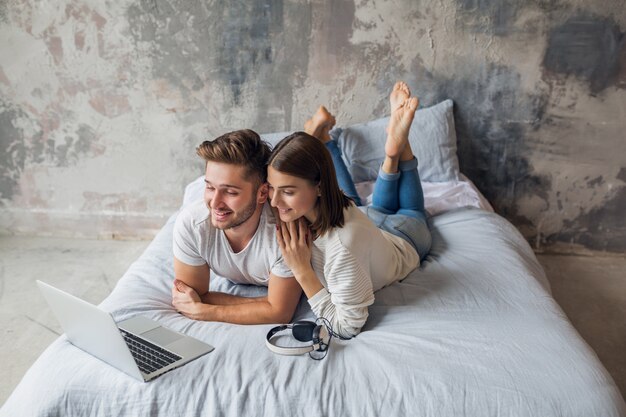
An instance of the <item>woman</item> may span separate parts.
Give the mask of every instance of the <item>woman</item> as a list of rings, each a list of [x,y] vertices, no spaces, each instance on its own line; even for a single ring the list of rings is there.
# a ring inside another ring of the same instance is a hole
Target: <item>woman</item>
[[[374,292],[403,278],[416,267],[430,249],[431,239],[426,220],[422,190],[417,169],[417,161],[413,155],[408,140],[408,134],[418,103],[417,97],[411,97],[406,83],[397,82],[390,95],[391,111],[385,147],[385,157],[374,188],[372,207],[357,207],[358,197],[353,183],[342,160],[338,147],[328,134],[335,121],[323,106],[305,125],[305,132],[297,132],[282,140],[273,150],[268,163],[271,205],[277,209],[281,221],[277,229],[277,239],[285,261],[302,287],[315,314],[328,320],[335,332],[344,337],[352,337],[359,333],[368,318],[368,306],[374,302]]]

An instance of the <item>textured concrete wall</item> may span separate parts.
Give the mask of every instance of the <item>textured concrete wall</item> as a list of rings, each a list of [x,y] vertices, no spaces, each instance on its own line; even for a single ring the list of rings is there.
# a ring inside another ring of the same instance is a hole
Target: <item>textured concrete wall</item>
[[[387,105],[386,95],[396,79],[406,79],[427,106],[445,98],[454,99],[462,171],[471,178],[502,214],[511,220],[537,246],[579,251],[593,249],[621,252],[626,251],[626,155],[625,151],[626,111],[626,9],[624,1],[495,0],[385,1],[318,0],[307,2],[280,0],[248,1],[31,1],[0,2],[0,225],[9,232],[24,233],[117,236],[148,236],[179,206],[183,185],[203,172],[193,148],[202,140],[236,128],[251,127],[262,133],[298,128],[319,103],[326,103],[343,125],[385,115]]]

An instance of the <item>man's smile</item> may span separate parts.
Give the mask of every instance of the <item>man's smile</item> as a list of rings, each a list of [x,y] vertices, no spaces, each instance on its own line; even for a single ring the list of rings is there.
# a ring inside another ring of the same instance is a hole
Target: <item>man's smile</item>
[[[225,220],[231,213],[232,215],[232,211],[228,210],[217,210],[213,209],[212,212],[216,220],[221,221]]]

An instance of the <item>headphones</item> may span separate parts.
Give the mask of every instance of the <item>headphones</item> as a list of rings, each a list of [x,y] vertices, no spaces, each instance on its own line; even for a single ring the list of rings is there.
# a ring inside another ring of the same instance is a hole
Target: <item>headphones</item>
[[[298,321],[293,323],[283,325],[272,328],[267,334],[266,339],[266,344],[269,349],[275,353],[283,355],[301,355],[306,353],[310,353],[314,351],[325,352],[328,350],[332,333],[329,332],[325,324],[318,325],[316,322],[306,321]],[[312,342],[311,344],[297,347],[293,347],[279,346],[271,339],[279,333],[289,329],[296,340],[303,342]]]

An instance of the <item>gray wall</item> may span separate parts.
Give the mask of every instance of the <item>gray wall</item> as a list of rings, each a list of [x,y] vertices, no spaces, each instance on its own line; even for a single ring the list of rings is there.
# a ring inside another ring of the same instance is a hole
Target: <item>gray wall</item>
[[[199,142],[232,129],[251,127],[261,132],[297,129],[318,104],[325,103],[343,125],[383,116],[388,108],[386,95],[396,79],[406,79],[427,106],[448,97],[454,100],[462,171],[473,180],[500,213],[513,222],[536,247],[579,252],[589,249],[624,252],[626,248],[626,155],[625,151],[626,111],[626,8],[623,0],[604,1],[512,0],[373,1],[323,0],[304,2],[282,0],[201,2],[189,1],[59,1],[51,2],[4,1],[0,5],[0,227],[9,232],[84,236],[125,237],[150,236],[179,205],[184,185],[202,173],[202,164],[193,152]]]

